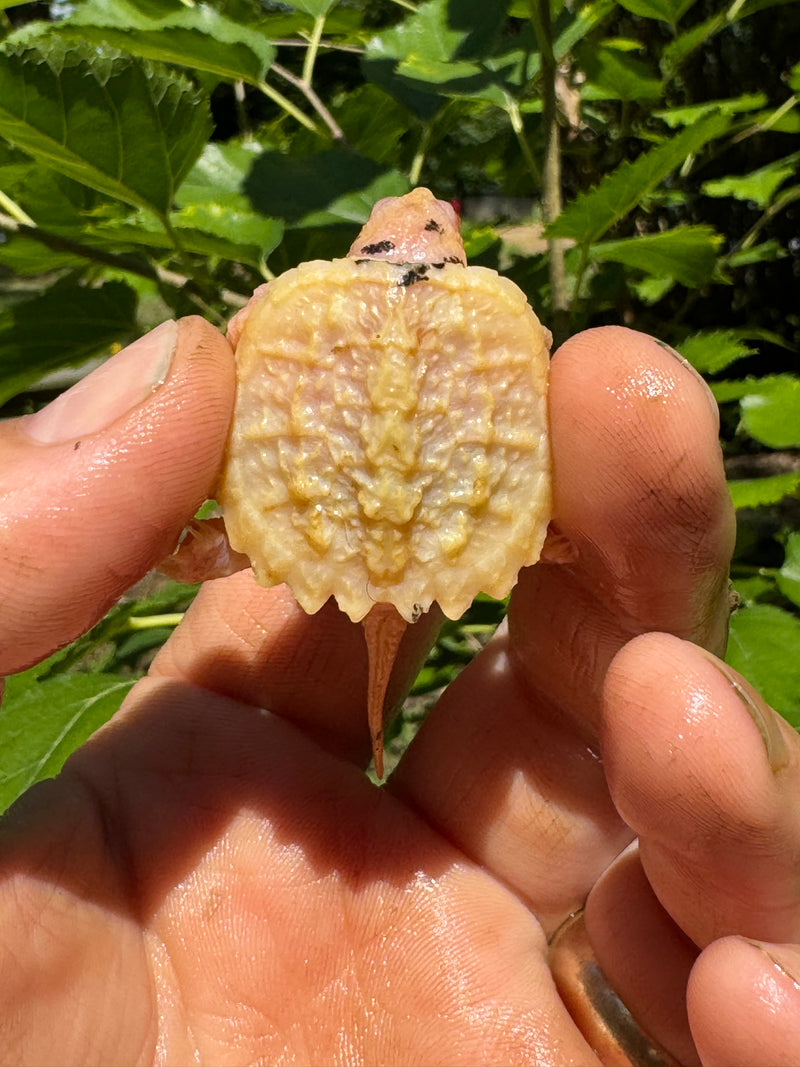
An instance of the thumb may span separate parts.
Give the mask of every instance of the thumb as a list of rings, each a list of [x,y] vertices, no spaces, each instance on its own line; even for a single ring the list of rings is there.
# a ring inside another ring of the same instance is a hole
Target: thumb
[[[91,627],[124,591],[174,548],[182,528],[211,491],[219,469],[232,409],[234,385],[233,355],[223,336],[199,317],[167,322],[120,352],[41,411],[0,424],[0,676],[26,668]]]

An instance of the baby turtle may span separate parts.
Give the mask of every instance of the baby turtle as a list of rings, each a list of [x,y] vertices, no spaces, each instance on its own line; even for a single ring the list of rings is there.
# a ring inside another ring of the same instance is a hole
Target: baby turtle
[[[376,769],[382,775],[383,715],[386,686],[402,632],[436,601],[446,616],[458,619],[480,590],[500,599],[509,593],[521,568],[538,560],[550,513],[550,466],[546,400],[550,339],[518,287],[492,270],[467,265],[454,209],[421,187],[403,197],[379,200],[346,259],[306,262],[261,287],[229,326],[236,357],[238,395],[218,497],[231,547],[250,559],[257,582],[267,586],[286,583],[305,612],[314,613],[332,596],[351,620],[364,623],[369,657],[369,719]]]

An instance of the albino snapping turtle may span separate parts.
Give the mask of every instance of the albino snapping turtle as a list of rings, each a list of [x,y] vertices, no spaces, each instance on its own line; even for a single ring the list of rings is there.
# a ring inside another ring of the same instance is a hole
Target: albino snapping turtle
[[[313,614],[332,596],[351,620],[364,622],[369,656],[369,720],[377,773],[382,774],[383,702],[394,656],[404,629],[437,602],[446,616],[458,619],[480,590],[500,599],[509,593],[521,568],[538,560],[550,513],[550,470],[546,399],[550,338],[514,283],[483,267],[468,267],[453,208],[421,187],[404,196],[380,201],[345,259],[306,262],[261,287],[228,328],[237,366],[237,400],[218,497],[231,547],[249,559],[258,582],[268,586],[286,582],[303,610]]]

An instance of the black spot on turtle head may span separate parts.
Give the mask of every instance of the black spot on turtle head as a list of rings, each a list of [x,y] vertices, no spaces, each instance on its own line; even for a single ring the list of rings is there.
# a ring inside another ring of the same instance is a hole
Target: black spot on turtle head
[[[382,240],[372,244],[371,243],[361,247],[360,252],[365,255],[374,255],[392,251],[396,245],[390,240]]]
[[[442,231],[442,226],[434,219],[429,219],[424,228],[426,232],[427,231],[441,233]]]

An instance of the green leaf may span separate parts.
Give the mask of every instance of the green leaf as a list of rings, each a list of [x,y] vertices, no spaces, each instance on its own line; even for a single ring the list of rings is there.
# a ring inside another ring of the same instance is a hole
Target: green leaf
[[[767,105],[768,99],[764,92],[745,94],[735,98],[712,100],[689,106],[655,110],[653,116],[660,119],[671,128],[678,128],[692,125],[707,115],[716,112],[723,114],[734,115],[763,108]]]
[[[730,197],[740,200],[753,202],[762,209],[768,207],[777,191],[787,179],[796,175],[800,152],[780,160],[775,161],[744,176],[730,176],[705,182],[701,187],[701,192],[705,195],[717,198]]]
[[[674,26],[685,13],[692,7],[696,0],[619,0],[621,6],[630,12],[641,17],[662,20]]]
[[[78,27],[80,37],[90,41],[103,42],[137,56],[208,72],[229,80],[242,80],[257,85],[263,82],[276,54],[276,49],[264,35],[251,27],[228,18],[207,4],[184,5],[160,4],[148,14],[130,0],[85,0],[68,20],[55,26],[60,33],[74,34]]]
[[[594,44],[587,43],[578,52],[579,62],[587,80],[581,89],[581,98],[588,101],[595,100],[654,101],[660,99],[663,89],[662,83],[646,64],[616,47],[611,47],[608,43]]]
[[[331,149],[305,158],[294,159],[277,152],[267,151],[256,158],[244,184],[245,190],[253,206],[263,215],[285,219],[289,225],[313,226],[341,222],[364,224],[375,200],[384,196],[399,195],[408,191],[407,179],[394,171],[388,171],[373,161],[339,149]],[[320,182],[320,175],[325,175],[325,180]]]
[[[735,3],[729,6],[721,4],[722,10],[678,36],[665,47],[662,53],[661,65],[663,72],[672,74],[691,54],[713,36],[740,20],[761,10],[796,2],[796,0],[744,0],[744,3]]]
[[[743,427],[750,436],[771,448],[779,449],[800,447],[800,378],[784,376],[773,388],[746,395],[742,399],[740,404]]]
[[[784,562],[777,575],[776,582],[782,594],[796,605],[800,607],[800,532],[794,531],[787,536]]]
[[[92,674],[72,674],[55,677],[40,683],[23,674],[9,678],[0,716],[0,810],[4,810],[27,789],[38,781],[56,776],[70,754],[111,718],[134,683],[131,679],[114,675]]]
[[[165,216],[172,204],[176,189],[203,147],[212,128],[206,100],[184,80],[129,57],[85,44],[71,45],[53,36],[28,47],[7,46],[0,54],[0,134],[51,168],[100,192]]]
[[[716,14],[675,37],[672,41],[667,44],[662,52],[660,64],[662,71],[666,74],[671,76],[688,58],[695,51],[702,46],[705,42],[726,26],[724,14]]]
[[[264,258],[279,244],[283,231],[283,224],[277,220],[264,218],[251,210],[240,210],[225,206],[224,202],[191,204],[171,215],[171,223],[180,240],[182,250],[209,258],[220,258],[235,263],[246,264],[259,269]],[[93,242],[113,247],[130,246],[151,250],[154,254],[169,251],[173,246],[173,239],[146,213],[142,212],[120,220],[113,219],[93,226],[88,232]]]
[[[792,471],[761,478],[732,480],[727,483],[735,509],[753,509],[778,503],[789,496],[797,494],[800,489],[800,471]]]
[[[429,0],[419,5],[416,12],[391,29],[385,31],[369,43],[383,54],[399,60],[412,61],[417,59],[439,62],[474,60],[482,58],[490,54],[503,26],[506,5],[502,2],[488,3],[483,0]]]
[[[765,598],[774,597],[775,582],[772,578],[763,574],[757,574],[733,579],[731,583],[733,589],[743,604],[749,606]]]
[[[589,2],[581,4],[575,13],[565,5],[554,27],[555,37],[553,49],[556,60],[561,61],[571,53],[577,43],[585,38],[604,21],[616,6],[615,0],[589,0]]]
[[[28,237],[19,235],[11,235],[4,243],[0,243],[0,265],[22,276],[32,275],[69,268],[82,268],[86,266],[86,259],[69,252],[55,251]]]
[[[649,306],[659,303],[675,285],[675,279],[671,277],[645,277],[639,280],[630,279],[629,284],[638,297],[645,305]]]
[[[0,188],[21,206],[40,228],[57,233],[80,237],[87,215],[97,210],[102,205],[118,205],[121,211],[127,209],[119,203],[102,197],[94,190],[51,169],[0,140],[0,145],[15,155],[12,162],[0,163]]]
[[[774,374],[758,377],[750,376],[745,378],[728,380],[710,383],[715,397],[719,404],[740,400],[747,395],[760,394],[768,394],[772,391],[781,390],[783,384],[794,380],[793,375],[783,374]],[[744,336],[758,336],[754,331]]]
[[[746,341],[747,334],[733,330],[700,331],[688,337],[677,347],[681,354],[700,372],[706,374],[715,374],[738,360],[753,354],[755,350]]]
[[[761,694],[766,701],[795,727],[800,727],[800,621],[793,615],[773,605],[756,604],[739,610],[731,617],[726,662],[745,677]]]
[[[623,217],[642,200],[643,196],[707,143],[723,134],[731,121],[727,116],[714,114],[641,156],[634,162],[625,162],[604,178],[594,189],[577,197],[547,229],[545,237],[571,238],[584,245],[594,243],[616,222]]]
[[[98,288],[88,288],[65,280],[34,297],[0,311],[0,404],[28,387],[48,372],[66,366],[78,365],[117,342],[124,342],[135,330],[136,297],[133,290],[122,282],[108,282]]]
[[[316,18],[326,15],[334,7],[338,0],[292,0],[292,6],[297,9]]]
[[[498,104],[502,102],[502,75],[483,65],[482,61],[490,56],[502,30],[506,5],[502,3],[487,3],[483,0],[427,0],[415,12],[393,27],[375,36],[367,43],[362,67],[370,79],[412,110],[426,118],[432,117],[440,105],[439,93],[459,93],[478,96],[488,92]]]
[[[666,232],[591,245],[589,252],[589,260],[618,262],[659,278],[670,277],[690,288],[699,288],[708,282],[715,268],[717,257],[723,238],[708,226],[682,226]]]
[[[183,182],[176,196],[176,203],[190,202],[206,198],[216,198],[223,194],[244,195],[244,186],[251,169],[260,152],[258,146],[246,147],[235,144],[208,143],[205,147]]]
[[[192,229],[220,238],[239,251],[227,258],[239,258],[255,266],[277,246],[283,234],[283,225],[280,221],[262,216],[225,198],[207,198],[200,202],[184,202],[180,210],[172,215],[172,224],[181,229]]]
[[[397,159],[398,133],[409,125],[409,111],[391,96],[376,86],[367,84],[359,87],[349,94],[337,110],[335,116],[348,141],[362,155],[380,163],[393,162]]]
[[[757,245],[730,253],[725,256],[723,266],[729,268],[737,268],[755,263],[770,262],[786,257],[788,251],[775,239],[770,239]]]

